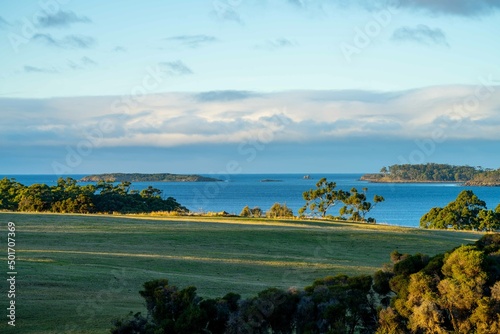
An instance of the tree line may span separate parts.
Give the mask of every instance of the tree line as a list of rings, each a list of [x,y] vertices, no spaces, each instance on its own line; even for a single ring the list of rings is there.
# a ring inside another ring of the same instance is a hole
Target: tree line
[[[385,182],[396,182],[400,181],[415,182],[466,182],[474,179],[477,177],[482,177],[490,179],[493,174],[491,169],[485,169],[480,166],[475,167],[469,166],[457,166],[446,164],[429,163],[425,164],[397,164],[386,167],[382,167],[379,174],[367,174],[362,177],[366,180]]]
[[[162,198],[162,191],[151,186],[141,191],[131,190],[131,182],[122,182],[118,184],[102,181],[95,184],[79,185],[76,179],[68,178],[59,178],[56,185],[36,184],[26,186],[13,179],[5,178],[0,181],[0,210],[28,212],[84,213],[145,213],[159,211],[179,211],[184,212],[188,210],[181,205],[172,197]]]
[[[344,275],[331,276],[315,280],[311,285],[303,289],[293,288],[288,289],[268,288],[249,298],[242,298],[238,293],[229,293],[220,298],[206,299],[198,296],[195,287],[177,288],[164,278],[145,282],[140,294],[145,300],[147,316],[135,312],[113,322],[112,334],[146,333],[171,333],[175,334],[218,333],[234,334],[239,333],[297,333],[377,333],[382,334],[419,333],[476,333],[491,334],[500,333],[500,234],[487,234],[473,244],[456,248],[448,252],[431,257],[421,254],[401,254],[395,250],[390,257],[391,261],[373,275],[363,275],[351,277]]]

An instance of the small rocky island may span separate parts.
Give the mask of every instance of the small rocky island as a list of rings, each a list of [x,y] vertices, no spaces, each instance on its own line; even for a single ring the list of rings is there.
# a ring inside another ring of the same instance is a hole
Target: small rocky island
[[[394,165],[382,168],[379,173],[366,174],[361,177],[360,180],[376,183],[459,183],[468,186],[500,186],[500,169],[484,169],[480,166],[475,167],[469,166],[457,166],[445,164],[427,163],[429,164],[414,164]]]
[[[107,174],[101,174],[89,175],[82,178],[79,182],[97,182],[101,181],[116,182],[214,182],[223,181],[215,178],[192,174],[182,174],[160,173],[151,174],[131,173],[111,173]]]

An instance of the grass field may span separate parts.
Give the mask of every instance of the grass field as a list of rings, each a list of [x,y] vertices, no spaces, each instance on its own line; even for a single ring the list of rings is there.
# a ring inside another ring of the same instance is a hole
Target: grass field
[[[420,252],[432,255],[479,239],[482,234],[469,232],[435,231],[375,225],[305,221],[273,221],[230,218],[200,218],[186,217],[164,218],[109,216],[0,213],[0,237],[3,256],[3,277],[7,277],[7,221],[16,223],[16,328],[7,326],[7,282],[2,278],[1,291],[1,333],[107,333],[111,325],[111,320],[125,315],[130,311],[144,311],[144,305],[138,293],[144,281],[159,278],[168,278],[171,284],[181,287],[196,285],[199,295],[206,297],[222,296],[230,291],[250,296],[268,287],[287,288],[291,286],[304,287],[316,278],[343,273],[351,275],[371,274],[389,260],[389,253],[396,249],[403,254]]]

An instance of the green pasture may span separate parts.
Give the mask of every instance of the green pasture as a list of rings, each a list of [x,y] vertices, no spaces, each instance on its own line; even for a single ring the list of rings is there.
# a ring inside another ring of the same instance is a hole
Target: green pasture
[[[202,297],[216,297],[235,292],[248,297],[268,287],[287,288],[293,286],[303,288],[316,278],[343,273],[348,275],[371,274],[388,261],[390,252],[436,254],[460,245],[473,242],[481,237],[481,233],[428,230],[350,223],[289,220],[265,220],[212,217],[162,217],[0,213],[0,238],[3,254],[1,296],[1,333],[107,333],[111,325],[112,319],[126,315],[129,311],[144,311],[143,301],[138,293],[144,281],[160,278],[168,278],[171,284],[183,287],[194,285]],[[7,236],[7,225],[9,221],[16,223],[16,328],[7,325]]]

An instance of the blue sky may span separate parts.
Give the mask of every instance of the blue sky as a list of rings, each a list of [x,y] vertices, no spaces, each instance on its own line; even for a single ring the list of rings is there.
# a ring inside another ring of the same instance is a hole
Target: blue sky
[[[5,1],[0,4],[0,155],[0,174],[33,173],[64,174],[106,172],[177,172],[212,173],[237,168],[239,172],[370,172],[388,164],[435,162],[500,167],[500,159],[495,149],[500,143],[500,0],[446,0],[433,2],[421,0],[294,0],[134,1],[93,1],[43,0],[18,2]]]

